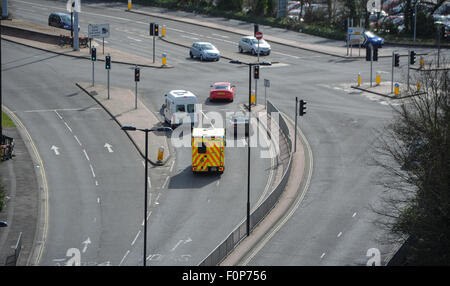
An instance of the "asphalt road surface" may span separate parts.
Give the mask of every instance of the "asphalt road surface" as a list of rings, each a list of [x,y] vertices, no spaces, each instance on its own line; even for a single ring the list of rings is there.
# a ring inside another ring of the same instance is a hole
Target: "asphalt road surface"
[[[298,121],[312,148],[314,161],[313,175],[307,194],[288,221],[272,234],[271,239],[260,244],[258,249],[244,262],[248,265],[365,265],[368,260],[367,251],[376,247],[380,252],[382,265],[392,250],[392,245],[382,243],[388,234],[373,223],[377,216],[370,210],[370,206],[379,204],[382,189],[377,184],[378,169],[370,165],[375,137],[374,130],[381,129],[392,117],[392,107],[398,105],[395,100],[359,92],[350,88],[360,72],[364,82],[370,81],[369,63],[362,60],[343,59],[273,44],[271,55],[264,60],[280,62],[272,67],[260,67],[261,78],[258,88],[259,100],[264,89],[261,83],[263,79],[270,79],[271,87],[267,89],[268,98],[293,121],[296,96],[307,101],[307,114]],[[242,169],[224,174],[220,180],[208,177],[193,181],[186,170],[189,164],[185,149],[177,149],[177,160],[173,166],[153,171],[152,185],[168,187],[168,191],[162,191],[159,199],[166,199],[166,204],[153,209],[149,237],[149,261],[153,264],[190,264],[216,246],[212,241],[221,241],[245,215],[245,189],[231,184],[242,179]],[[198,95],[206,110],[236,111],[247,100],[248,72],[246,67],[229,64],[227,60],[211,63],[203,63],[188,58],[188,49],[157,40],[157,54],[167,53],[169,62],[176,68],[160,70],[143,69],[139,88],[142,100],[156,112],[163,102],[163,95],[172,89],[188,89]],[[148,34],[148,22],[154,22],[167,25],[168,34],[190,41],[204,40],[214,43],[220,50],[237,53],[237,42],[241,36],[217,30],[124,12],[125,4],[99,4],[84,4],[80,15],[82,31],[87,31],[87,23],[111,23],[112,33],[106,44],[117,49],[148,57],[152,56],[152,42]],[[49,10],[64,11],[65,1],[17,1],[12,1],[17,16],[46,25]],[[237,85],[237,97],[234,103],[219,106],[211,105],[207,100],[210,83],[227,80]],[[111,79],[115,86],[133,88],[132,71],[117,65],[112,70]],[[196,218],[203,212],[210,212],[234,197],[237,213],[224,210],[209,218],[207,227]],[[259,27],[265,33],[291,39],[300,38],[310,42],[318,42],[317,38],[295,33]],[[76,63],[72,77],[85,81],[89,80],[89,61],[67,60]],[[123,264],[138,264],[141,243],[135,242],[132,248],[124,249]],[[390,80],[391,62],[390,58],[374,62],[374,71],[380,71],[383,81]],[[251,24],[243,25],[239,22],[213,18],[208,20],[249,28],[249,35],[253,32]],[[401,67],[396,70],[396,79],[405,80],[407,62],[402,58]],[[20,110],[43,108],[42,103],[26,100]],[[63,65],[63,60],[49,58],[51,69],[66,72],[56,64]],[[253,179],[257,199],[266,184]],[[238,160],[247,153],[236,151],[229,160]],[[132,241],[139,229],[134,221],[134,230],[127,234]],[[68,137],[67,130],[61,129],[57,139]],[[260,172],[266,171],[271,162],[264,160]],[[202,238],[207,232],[211,239],[204,245]],[[218,227],[224,216],[234,216]],[[417,51],[433,54],[434,49],[421,49]],[[37,84],[41,82],[29,74],[29,80]],[[55,160],[53,153],[48,152],[47,160]],[[52,145],[41,142],[42,151]],[[84,112],[100,115],[100,111],[89,110]],[[11,52],[18,58],[21,48]],[[14,99],[6,97],[6,104],[12,104]],[[89,168],[81,171],[89,178]],[[76,239],[79,246],[85,237]],[[188,15],[181,12],[170,12],[179,15]],[[95,73],[103,73],[100,66]],[[61,124],[56,118],[54,124]],[[169,173],[172,177],[166,182]]]

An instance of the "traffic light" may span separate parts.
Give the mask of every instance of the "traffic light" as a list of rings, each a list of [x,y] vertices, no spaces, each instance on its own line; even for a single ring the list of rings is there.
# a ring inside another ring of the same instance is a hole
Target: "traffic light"
[[[139,67],[135,67],[135,82],[139,82],[140,80],[140,69]]]
[[[91,59],[92,61],[96,61],[96,49],[94,46],[91,50]]]
[[[371,55],[371,50],[369,46],[367,46],[366,49],[366,61],[371,61],[372,53]]]
[[[413,51],[411,51],[410,54],[410,64],[413,65],[415,64],[416,57],[416,53]]]
[[[302,116],[305,114],[306,114],[306,101],[302,100],[300,100],[299,103],[300,104],[299,107],[299,115]]]
[[[399,65],[400,55],[396,53],[395,55],[394,53],[394,65],[395,67],[399,67]]]
[[[259,79],[259,67],[260,66],[256,65],[254,67],[254,79]]]
[[[159,34],[159,28],[158,24],[152,23],[150,23],[150,36],[158,36]]]
[[[377,61],[378,59],[378,47],[374,47],[373,50],[373,61]]]
[[[259,32],[259,25],[258,24],[254,24],[254,36],[256,36],[256,33]]]
[[[105,59],[105,68],[109,70],[110,68],[111,70],[111,58],[108,54]]]

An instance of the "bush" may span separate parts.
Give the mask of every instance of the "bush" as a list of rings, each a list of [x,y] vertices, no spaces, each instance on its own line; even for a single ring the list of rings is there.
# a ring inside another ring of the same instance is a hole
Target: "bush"
[[[0,212],[2,211],[4,206],[6,202],[6,192],[3,187],[4,186],[0,184]]]

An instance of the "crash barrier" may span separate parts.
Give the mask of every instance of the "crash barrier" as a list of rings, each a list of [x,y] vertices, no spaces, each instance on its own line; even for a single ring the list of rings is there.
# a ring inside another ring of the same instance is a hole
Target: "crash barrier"
[[[17,266],[17,262],[22,248],[22,232],[20,232],[19,235],[17,242],[13,249],[14,249],[14,254],[11,255],[7,257],[5,262],[5,266]]]
[[[260,223],[273,208],[276,204],[285,188],[291,171],[292,151],[292,141],[288,126],[282,114],[278,123],[280,129],[284,135],[288,145],[289,155],[289,159],[280,183],[274,188],[270,194],[250,215],[250,233]],[[244,220],[241,224],[236,227],[221,244],[214,249],[198,266],[215,266],[220,264],[233,250],[247,235],[246,220]],[[274,112],[281,114],[277,108],[267,99],[267,111],[268,115]]]
[[[73,40],[73,36],[60,35],[58,39],[58,45],[62,46],[67,45],[72,46]],[[87,47],[88,45],[88,37],[79,37],[79,43],[80,47]]]
[[[14,147],[14,142],[13,138],[9,137],[5,135],[2,135],[0,149],[0,155],[1,161],[4,161],[12,158],[12,155]]]

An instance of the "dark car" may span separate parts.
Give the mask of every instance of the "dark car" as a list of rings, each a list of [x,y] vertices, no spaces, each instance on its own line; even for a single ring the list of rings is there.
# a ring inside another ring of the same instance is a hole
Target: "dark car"
[[[235,138],[239,135],[243,135],[241,131],[245,130],[245,136],[249,136],[249,134],[253,134],[253,125],[250,121],[250,125],[249,122],[249,118],[243,114],[242,114],[236,113],[238,114],[233,115],[230,120],[230,124],[233,129],[233,133]]]
[[[51,13],[49,16],[48,21],[48,25],[51,26],[68,30],[71,30],[72,28],[71,18],[70,14],[62,13]],[[78,24],[78,30],[80,30],[80,26]]]

